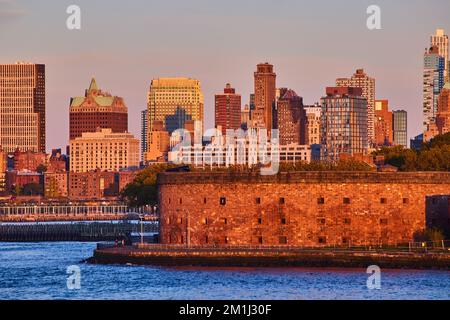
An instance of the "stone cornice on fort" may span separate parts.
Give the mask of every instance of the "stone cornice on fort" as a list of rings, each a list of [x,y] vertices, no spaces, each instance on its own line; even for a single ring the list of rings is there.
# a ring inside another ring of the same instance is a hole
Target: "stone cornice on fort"
[[[282,172],[276,175],[268,176],[263,176],[259,173],[223,172],[206,172],[166,172],[158,174],[157,185],[170,185],[177,184],[181,185],[190,184],[216,184],[253,183],[257,184],[274,183],[284,184],[309,183],[330,184],[335,183],[362,184],[450,184],[450,172],[337,172],[333,171],[313,172]]]

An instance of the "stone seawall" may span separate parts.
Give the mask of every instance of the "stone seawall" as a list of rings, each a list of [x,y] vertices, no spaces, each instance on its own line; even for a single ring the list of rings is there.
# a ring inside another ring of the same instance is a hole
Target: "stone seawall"
[[[450,172],[395,173],[359,172],[293,172],[283,173],[273,176],[262,176],[258,174],[215,172],[187,173],[163,173],[158,176],[160,213],[160,238],[162,244],[184,244],[201,245],[206,244],[227,245],[286,245],[314,247],[362,245],[393,245],[411,242],[415,234],[426,227],[427,197],[450,195]]]
[[[94,256],[87,261],[95,264],[123,264],[152,265],[178,267],[185,266],[210,267],[315,267],[366,268],[371,265],[376,265],[382,268],[403,269],[433,269],[450,270],[450,254],[442,253],[430,254],[395,252],[362,252],[323,250],[233,250],[218,249],[210,250],[188,249],[154,249],[148,250],[131,247],[120,248],[100,249],[95,250]]]

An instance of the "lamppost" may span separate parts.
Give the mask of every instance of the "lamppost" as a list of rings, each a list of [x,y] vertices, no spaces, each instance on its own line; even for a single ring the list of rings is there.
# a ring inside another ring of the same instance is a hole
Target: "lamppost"
[[[144,217],[143,215],[139,215],[141,231],[140,230],[141,241],[141,245],[143,245],[144,241],[144,235],[143,231],[144,233],[143,227]]]

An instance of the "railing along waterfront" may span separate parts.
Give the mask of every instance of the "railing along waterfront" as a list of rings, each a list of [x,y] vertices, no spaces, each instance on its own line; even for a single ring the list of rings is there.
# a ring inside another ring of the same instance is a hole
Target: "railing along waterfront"
[[[421,252],[425,253],[430,252],[448,252],[450,255],[450,240],[444,240],[446,241],[422,242],[412,242],[404,244],[394,245],[368,246],[325,246],[319,247],[303,246],[281,245],[212,245],[198,245],[176,244],[159,244],[135,243],[134,246],[139,249],[148,250],[161,250],[168,251],[172,250],[176,251],[185,250],[190,250],[207,251],[211,250],[234,251],[269,251],[273,252],[280,251],[320,251],[373,252],[381,251],[386,252]]]
[[[75,214],[122,214],[131,213],[132,209],[124,205],[50,205],[52,206],[44,205],[30,205],[28,206],[22,205],[18,206],[0,206],[0,215],[29,215],[52,214],[60,215]]]

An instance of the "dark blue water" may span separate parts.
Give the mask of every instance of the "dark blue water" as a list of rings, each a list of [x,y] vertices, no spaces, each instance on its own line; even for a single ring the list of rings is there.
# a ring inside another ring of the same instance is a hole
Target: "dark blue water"
[[[91,243],[0,243],[0,299],[377,299],[450,299],[450,272],[441,271],[393,270],[381,270],[381,290],[368,290],[366,284],[368,275],[361,269],[344,270],[328,269],[205,269],[194,268],[186,269],[132,266],[113,266],[89,265],[80,262],[92,255],[95,244]],[[81,290],[71,290],[67,289],[67,266],[78,265],[81,270]]]

